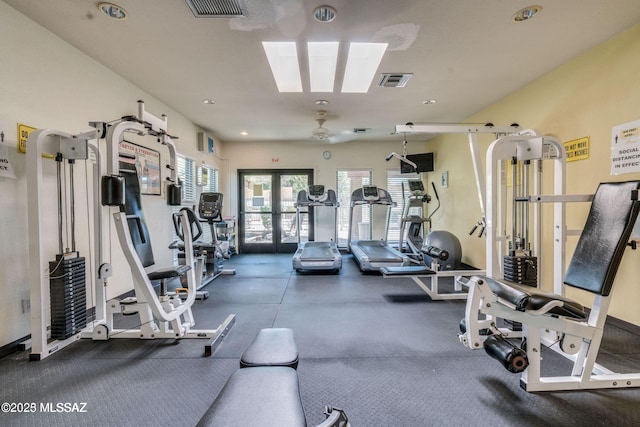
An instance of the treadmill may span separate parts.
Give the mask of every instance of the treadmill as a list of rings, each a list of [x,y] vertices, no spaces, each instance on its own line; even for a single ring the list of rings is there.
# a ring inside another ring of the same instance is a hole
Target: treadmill
[[[325,191],[324,185],[310,185],[307,190],[303,190],[298,193],[296,204],[296,216],[298,235],[298,247],[292,259],[293,269],[297,272],[303,270],[313,271],[314,270],[329,270],[337,272],[342,268],[342,257],[337,247],[337,209],[339,205],[336,194],[333,190],[329,190]],[[301,210],[304,208],[311,209],[315,207],[331,207],[334,211],[334,237],[333,241],[317,241],[301,242]]]
[[[384,267],[398,267],[410,265],[410,258],[392,247],[386,242],[391,213],[391,208],[395,205],[389,193],[385,190],[374,185],[366,185],[361,188],[354,190],[351,196],[349,219],[348,248],[362,271],[379,271]],[[384,236],[384,240],[352,240],[352,228],[354,207],[360,205],[381,205],[387,207],[387,211]]]

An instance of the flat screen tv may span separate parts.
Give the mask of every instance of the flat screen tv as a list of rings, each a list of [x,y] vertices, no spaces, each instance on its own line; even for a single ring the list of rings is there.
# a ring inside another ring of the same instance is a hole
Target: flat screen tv
[[[434,153],[422,153],[418,154],[410,154],[406,156],[408,160],[412,161],[417,165],[418,173],[429,172],[434,171]],[[401,173],[416,173],[416,170],[409,164],[401,160],[400,159],[401,169]]]

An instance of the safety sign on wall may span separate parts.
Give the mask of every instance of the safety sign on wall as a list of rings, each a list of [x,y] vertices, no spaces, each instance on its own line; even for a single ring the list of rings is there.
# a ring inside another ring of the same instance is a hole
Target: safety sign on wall
[[[567,162],[582,160],[589,158],[589,147],[590,137],[584,137],[575,140],[569,141],[564,143],[566,154],[566,158]]]
[[[32,127],[22,124],[18,124],[18,151],[23,154],[26,153],[27,140],[31,132],[35,131],[36,129]]]
[[[611,174],[616,175],[620,174],[640,172],[640,120],[612,127],[611,156]]]
[[[11,178],[16,179],[15,173],[11,164],[9,156],[9,152],[8,148],[11,144],[9,140],[10,138],[10,134],[8,130],[8,126],[6,122],[0,120],[0,177]]]

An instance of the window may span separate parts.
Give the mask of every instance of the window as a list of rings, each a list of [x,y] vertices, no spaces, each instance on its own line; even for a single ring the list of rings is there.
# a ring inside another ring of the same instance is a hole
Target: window
[[[195,163],[193,159],[187,158],[182,155],[178,154],[176,156],[176,166],[177,178],[182,187],[182,195],[181,206],[173,206],[172,212],[177,214],[183,206],[193,206],[196,202]],[[177,249],[173,251],[173,260],[175,266],[179,264],[178,254],[181,252]],[[173,240],[180,240],[174,230]]]
[[[370,170],[338,170],[336,178],[336,192],[340,206],[338,209],[338,246],[344,248],[347,244],[349,229],[349,216],[351,199],[351,195],[354,190],[365,185],[371,184],[372,178],[372,174]],[[353,228],[354,227],[352,239],[370,239],[372,234],[371,213],[371,206],[359,207],[354,208]]]
[[[387,170],[387,187],[386,189],[389,193],[396,206],[392,208],[390,221],[387,238],[390,244],[394,245],[398,243],[400,235],[401,220],[404,204],[404,198],[408,196],[408,186],[407,181],[410,179],[420,179],[419,174],[403,174],[398,170]],[[405,193],[403,197],[402,185],[404,184]],[[416,212],[410,212],[410,214],[423,214]]]
[[[178,179],[182,186],[182,205],[191,205],[195,204],[196,200],[195,164],[194,160],[178,154],[176,157]]]
[[[205,165],[199,168],[197,172],[197,180],[202,188],[202,192],[219,192],[219,173],[218,169],[215,169]]]
[[[197,173],[198,183],[200,183],[201,188],[201,192],[219,192],[219,170],[206,166],[199,167]],[[199,240],[206,242],[213,242],[211,225],[207,223],[201,223],[203,232]],[[227,202],[223,195],[223,203]]]

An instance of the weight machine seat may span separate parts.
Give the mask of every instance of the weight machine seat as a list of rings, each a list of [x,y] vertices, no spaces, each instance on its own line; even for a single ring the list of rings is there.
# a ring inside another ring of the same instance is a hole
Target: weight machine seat
[[[288,328],[267,328],[261,329],[249,347],[243,353],[240,360],[240,368],[244,368],[262,366],[284,366],[296,369],[299,361],[299,354],[294,339],[293,331]]]
[[[199,427],[205,426],[226,427],[248,426],[275,427],[285,426],[289,427],[306,426],[306,420],[300,397],[298,378],[296,370],[288,367],[271,366],[269,367],[252,367],[235,371],[197,425]]]
[[[180,266],[161,269],[155,270],[146,274],[150,280],[161,280],[176,277],[182,276],[192,268],[186,265],[180,265]]]
[[[540,310],[546,314],[568,317],[576,319],[586,319],[587,316],[582,305],[568,298],[551,293],[540,291],[536,288],[526,286],[522,286],[515,283],[499,281],[488,277],[482,277],[476,276],[474,279],[479,283],[485,282],[494,294],[501,299],[514,306],[515,311],[529,312]],[[550,309],[545,309],[546,304],[550,304]]]
[[[382,267],[380,270],[384,276],[417,276],[432,275],[436,274],[436,272],[426,267],[422,266],[398,266],[396,267],[393,266],[389,267]]]
[[[621,260],[640,210],[638,199],[638,191],[640,187],[640,181],[628,181],[626,182],[600,183],[596,192],[584,227],[579,239],[564,280],[566,285],[606,297],[610,292]],[[478,279],[486,282],[494,294],[513,305],[517,311],[530,311],[541,310],[540,313],[583,319],[587,317],[582,306],[578,303],[560,295],[540,291],[536,289],[483,277]]]

